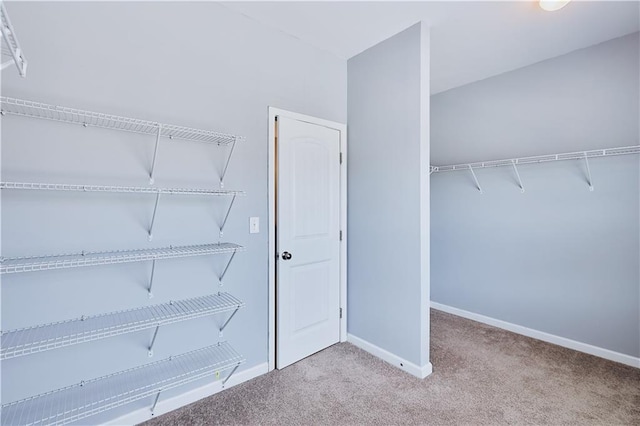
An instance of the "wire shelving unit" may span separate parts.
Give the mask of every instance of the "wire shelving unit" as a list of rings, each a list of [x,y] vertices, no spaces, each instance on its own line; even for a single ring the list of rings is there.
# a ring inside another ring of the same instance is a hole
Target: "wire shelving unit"
[[[194,141],[224,146],[230,145],[231,147],[223,169],[220,174],[220,185],[223,186],[223,182],[236,142],[244,139],[240,136],[212,131],[156,122],[152,121],[66,107],[7,97],[0,97],[1,115],[14,115],[80,125],[87,127],[94,127],[117,130],[153,136],[156,140],[151,168],[149,173],[150,183],[154,183],[154,172],[161,138],[167,138],[177,140]]]
[[[221,372],[232,370],[222,381],[223,386],[230,377],[244,360],[228,343],[223,342],[218,344],[145,365],[87,381],[74,385],[2,405],[2,424],[11,425],[15,424],[26,425],[62,425],[81,420],[102,412],[156,395],[151,409],[153,412],[161,392],[210,376],[219,377]]]
[[[0,6],[2,41],[2,46],[1,50],[2,58],[2,63],[1,68],[3,70],[13,64],[15,64],[21,77],[26,77],[27,61],[21,48],[17,37],[5,7],[4,2],[0,2]]]
[[[518,165],[543,163],[547,162],[573,160],[580,160],[621,155],[640,154],[640,145],[633,146],[594,150],[536,156],[479,162],[464,164],[436,166],[432,166],[432,172],[441,172],[463,170],[469,170],[470,166],[473,169],[510,166],[514,163]]]
[[[228,293],[222,292],[215,294],[165,303],[156,305],[85,317],[2,332],[1,341],[0,359],[7,359],[46,351],[135,332],[157,328],[161,326],[232,311],[232,317],[237,310],[244,306],[244,303]],[[152,353],[156,333],[154,333],[154,339],[148,350]],[[228,322],[219,328],[221,332]]]
[[[239,136],[169,124],[164,124],[152,121],[72,108],[7,97],[0,97],[2,113],[49,120],[81,125],[87,127],[97,127],[157,136],[160,127],[160,137],[181,140],[196,141],[221,145],[230,144],[241,138]]]
[[[246,195],[244,191],[238,191],[218,189],[202,189],[180,188],[166,188],[142,187],[95,185],[49,183],[0,182],[0,189],[29,190],[61,191],[90,192],[125,193],[147,194],[178,195],[195,195],[218,196],[242,196]]]
[[[115,264],[197,256],[222,254],[229,253],[234,254],[245,249],[241,246],[233,243],[215,243],[209,244],[182,246],[172,246],[160,248],[93,252],[39,256],[9,257],[0,259],[0,274],[6,274],[37,271]]]
[[[143,194],[156,194],[155,203],[148,233],[148,238],[150,242],[153,238],[153,230],[160,200],[160,195],[191,195],[214,196],[231,196],[232,198],[222,222],[219,226],[220,237],[223,237],[223,231],[236,197],[246,195],[244,191],[237,191],[216,189],[165,188],[143,187],[117,186],[94,185],[50,183],[0,182],[0,190],[31,190],[54,191],[85,192],[120,193]]]
[[[512,167],[516,176],[521,192],[524,192],[524,187],[517,166],[523,165],[545,163],[549,162],[575,160],[583,160],[585,164],[589,189],[593,191],[592,177],[589,162],[590,159],[615,156],[626,155],[640,154],[640,145],[630,146],[565,153],[535,156],[507,159],[451,165],[435,166],[430,166],[430,174],[439,172],[460,171],[470,171],[478,190],[482,193],[482,189],[480,185],[474,170],[486,168],[499,167]]]

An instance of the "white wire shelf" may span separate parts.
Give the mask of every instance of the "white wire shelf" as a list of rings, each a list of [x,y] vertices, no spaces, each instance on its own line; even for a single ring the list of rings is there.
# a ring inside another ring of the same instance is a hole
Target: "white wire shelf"
[[[227,145],[243,139],[239,136],[211,131],[155,122],[151,121],[65,107],[7,97],[0,97],[2,113],[49,120],[81,125],[111,129],[156,136],[160,129],[160,136],[172,139],[196,141],[221,145]]]
[[[2,56],[2,68],[3,70],[9,66],[15,64],[21,77],[26,77],[27,61],[21,48],[5,7],[4,2],[0,2],[1,18],[2,46],[1,52]]]
[[[40,256],[32,256],[0,258],[0,274],[6,274],[37,271],[125,263],[197,256],[242,252],[244,247],[231,243],[218,243],[210,244],[183,246],[173,246],[160,248],[112,251],[93,252]]]
[[[239,191],[216,189],[205,189],[171,188],[138,187],[120,186],[91,185],[71,184],[49,183],[1,182],[0,183],[0,189],[29,190],[71,191],[80,192],[101,192],[124,193],[152,194],[185,195],[231,196],[242,196],[246,195],[244,191]]]
[[[155,305],[69,320],[34,326],[3,332],[1,338],[0,359],[8,359],[121,335],[151,329],[170,324],[213,315],[226,312],[233,312],[243,307],[244,303],[228,293],[221,293]]]
[[[147,194],[156,194],[154,207],[148,232],[148,239],[150,242],[153,238],[153,231],[161,195],[193,195],[216,196],[231,196],[232,198],[222,221],[219,225],[220,238],[222,238],[224,229],[236,196],[241,196],[245,195],[245,191],[237,191],[218,189],[199,189],[177,188],[132,187],[122,186],[86,185],[76,184],[42,183],[6,182],[0,182],[0,190],[31,190],[85,192],[124,193]]]
[[[223,385],[244,360],[228,343],[224,342],[163,360],[87,381],[81,383],[7,404],[2,405],[2,425],[62,425],[81,420],[105,411],[156,395],[155,405],[161,392],[207,377],[214,376],[217,380],[222,372],[232,369],[231,373],[223,380]]]
[[[527,157],[479,162],[464,164],[436,166],[431,166],[431,172],[442,172],[474,169],[509,166],[515,165],[533,164],[556,161],[577,160],[581,160],[602,157],[635,154],[640,154],[640,145],[632,146],[584,151],[567,153],[555,154]]]

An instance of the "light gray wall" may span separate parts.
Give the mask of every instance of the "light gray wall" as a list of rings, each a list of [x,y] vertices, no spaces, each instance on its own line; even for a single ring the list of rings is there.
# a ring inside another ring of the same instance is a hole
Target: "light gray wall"
[[[433,165],[463,163],[486,160],[546,154],[562,151],[568,152],[628,145],[637,140],[639,108],[638,99],[638,32],[597,45],[442,93],[432,96],[432,123],[432,161]]]
[[[6,5],[29,61],[28,77],[22,81],[11,68],[2,72],[3,95],[243,135],[247,140],[236,147],[226,178],[226,188],[246,190],[247,196],[236,201],[223,240],[245,245],[248,251],[237,255],[226,276],[224,289],[247,303],[226,328],[224,337],[248,360],[241,370],[267,362],[268,335],[267,228],[267,109],[268,105],[346,123],[346,62],[213,3],[178,3],[46,2]],[[152,247],[217,242],[217,225],[229,200],[173,196],[161,200],[153,243],[147,242],[145,233],[153,208],[153,196],[2,191],[2,255],[9,256]],[[214,272],[222,267],[220,259],[211,256],[158,262],[153,300],[145,292],[151,265],[147,263],[4,276],[2,284],[2,330],[198,296],[218,291]],[[147,186],[154,141],[151,137],[7,116],[2,119],[2,180]],[[224,318],[206,318],[161,328],[152,360],[145,353],[152,333],[143,332],[2,362],[3,403],[206,346],[218,341],[216,325]],[[224,150],[205,144],[164,140],[160,147],[155,179],[157,187],[215,187]],[[249,234],[249,216],[261,217],[261,234]],[[106,418],[151,404],[146,400],[109,413]],[[171,394],[189,390],[184,386]]]
[[[428,62],[423,55],[428,54],[428,33],[418,24],[348,60],[348,111],[349,117],[348,224],[349,248],[348,287],[349,333],[420,366],[428,362],[428,338],[429,320],[427,315],[429,274],[422,269],[421,255],[428,257],[428,227],[422,229],[424,223],[428,224],[428,173],[424,184],[423,164],[428,165],[428,128],[420,119],[428,115]]]
[[[640,355],[640,161],[636,155],[591,160],[590,164],[595,191],[588,191],[584,161],[576,161],[523,166],[519,169],[526,191],[520,194],[511,168],[476,171],[485,194],[478,193],[469,172],[436,173],[432,175],[432,215],[431,228],[432,300],[447,305],[636,357]],[[639,33],[627,36],[492,78],[432,96],[432,155],[434,165],[639,144]]]

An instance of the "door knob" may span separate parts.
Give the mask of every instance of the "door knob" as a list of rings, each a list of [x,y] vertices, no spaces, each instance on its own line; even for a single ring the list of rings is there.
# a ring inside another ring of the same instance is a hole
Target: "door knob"
[[[283,252],[282,257],[283,260],[290,260],[292,258],[292,254],[288,252],[284,251],[286,252]]]

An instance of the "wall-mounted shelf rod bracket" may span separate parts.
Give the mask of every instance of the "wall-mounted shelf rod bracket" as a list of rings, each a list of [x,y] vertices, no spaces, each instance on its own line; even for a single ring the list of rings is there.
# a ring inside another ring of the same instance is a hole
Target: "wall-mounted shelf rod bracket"
[[[525,191],[523,184],[516,165],[517,161],[518,160],[512,160],[512,164],[515,174],[517,178],[521,193],[524,193]]]
[[[229,379],[235,372],[238,369],[239,365],[236,365],[222,382],[223,389],[226,383]]]
[[[151,271],[149,284],[148,291],[148,296],[149,298],[153,298],[153,294],[152,292],[154,277],[155,275],[156,259],[153,259],[152,263],[152,267]]]
[[[232,261],[233,260],[236,253],[236,251],[233,251],[223,271],[219,277],[218,276],[219,281],[219,285],[222,286],[223,284],[223,280]]]
[[[148,348],[148,355],[149,357],[153,357],[153,347],[155,343],[158,333],[160,326],[161,325],[157,325],[154,332],[151,342]]]
[[[160,396],[162,391],[162,389],[160,389],[157,394],[154,400],[154,402],[151,408],[151,414],[153,415],[155,414],[154,411],[158,402]]]
[[[150,227],[148,233],[148,240],[152,242],[153,236],[153,229],[155,221],[159,203],[161,193],[159,191],[156,195],[156,199],[155,203],[151,222]]]
[[[220,328],[219,331],[219,338],[222,338],[223,336],[223,332],[226,327],[238,311],[240,307],[241,306],[238,306]]]
[[[157,132],[155,145],[150,174],[150,178],[149,180],[150,184],[154,184],[154,172],[156,164],[159,146],[162,133],[162,126],[161,124],[157,124]]]
[[[219,237],[222,238],[224,229],[235,200],[236,199],[236,195],[234,194],[231,200],[231,201],[221,225],[219,228]]]
[[[480,193],[481,195],[483,192],[476,175],[471,165],[469,165],[469,171],[470,171],[475,182],[476,186]]]
[[[588,157],[587,153],[585,151],[584,156],[585,164],[586,166],[587,176],[589,188],[590,191],[594,191],[593,182],[589,164]]]
[[[222,172],[220,176],[220,188],[224,188],[224,180],[234,149],[238,138],[234,136],[229,153],[226,160],[225,165]]]

